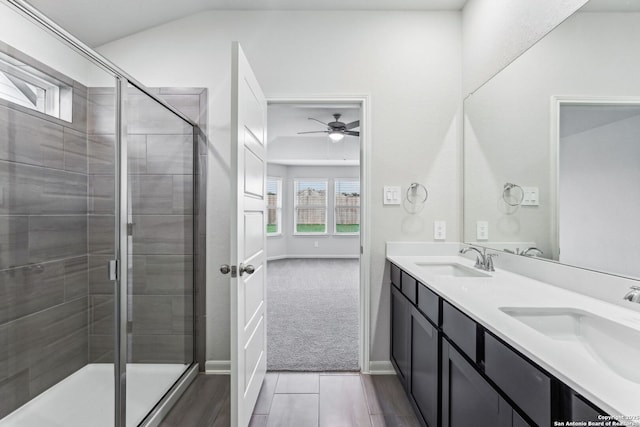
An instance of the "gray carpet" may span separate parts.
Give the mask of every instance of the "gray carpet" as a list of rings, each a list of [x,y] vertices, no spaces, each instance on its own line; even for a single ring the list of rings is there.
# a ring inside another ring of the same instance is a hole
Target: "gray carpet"
[[[357,259],[287,259],[268,262],[267,273],[267,312],[268,318],[267,337],[268,341],[267,360],[269,370],[310,371],[341,371],[358,370],[359,276],[359,263]]]

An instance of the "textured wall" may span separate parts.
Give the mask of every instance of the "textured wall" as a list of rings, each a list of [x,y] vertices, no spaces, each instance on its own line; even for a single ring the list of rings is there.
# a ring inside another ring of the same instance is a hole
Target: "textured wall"
[[[294,96],[354,94],[371,95],[371,150],[368,154],[371,162],[372,180],[369,195],[372,201],[371,281],[371,359],[389,361],[389,282],[384,270],[385,242],[391,240],[433,240],[433,220],[447,219],[449,240],[459,240],[459,112],[461,95],[460,32],[460,14],[455,12],[291,12],[224,11],[202,13],[145,31],[101,47],[99,51],[149,86],[204,86],[209,88],[210,100],[209,188],[217,191],[208,208],[208,225],[217,231],[209,234],[208,248],[207,359],[229,361],[229,279],[217,273],[217,267],[229,259],[229,210],[225,204],[214,204],[213,200],[228,198],[229,180],[230,61],[232,40],[240,42],[267,96]],[[430,203],[419,215],[410,215],[400,207],[383,206],[381,200],[383,185],[402,185],[405,189],[413,181],[427,184],[431,194]]]
[[[498,72],[587,2],[587,0],[469,0],[463,10],[462,28],[463,40],[463,97],[473,92],[492,76]]]

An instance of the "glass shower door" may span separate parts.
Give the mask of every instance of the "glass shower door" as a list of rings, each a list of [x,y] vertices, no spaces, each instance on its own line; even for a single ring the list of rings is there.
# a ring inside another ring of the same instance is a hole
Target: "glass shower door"
[[[194,324],[193,320],[194,276],[194,131],[191,125],[136,88],[129,85],[126,95],[124,114],[126,120],[128,161],[128,232],[127,347],[126,392],[127,426],[135,426],[140,422],[194,361]]]

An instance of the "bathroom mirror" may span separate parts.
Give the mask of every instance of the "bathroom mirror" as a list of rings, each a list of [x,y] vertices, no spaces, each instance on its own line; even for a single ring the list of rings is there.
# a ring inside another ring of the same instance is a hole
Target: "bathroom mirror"
[[[640,41],[640,2],[592,0],[464,100],[464,239],[466,243],[519,254],[532,247],[525,255],[624,276],[640,279],[640,139],[640,55],[636,54]]]

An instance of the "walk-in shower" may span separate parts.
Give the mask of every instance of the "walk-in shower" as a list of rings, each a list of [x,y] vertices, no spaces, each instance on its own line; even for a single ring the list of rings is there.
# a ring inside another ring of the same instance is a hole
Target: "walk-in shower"
[[[94,427],[154,425],[164,409],[198,370],[196,346],[198,307],[196,291],[203,278],[198,263],[202,259],[203,177],[203,153],[198,150],[204,91],[193,89],[147,89],[73,39],[19,0],[0,0],[0,427],[90,426]],[[179,104],[188,116],[169,106]]]

